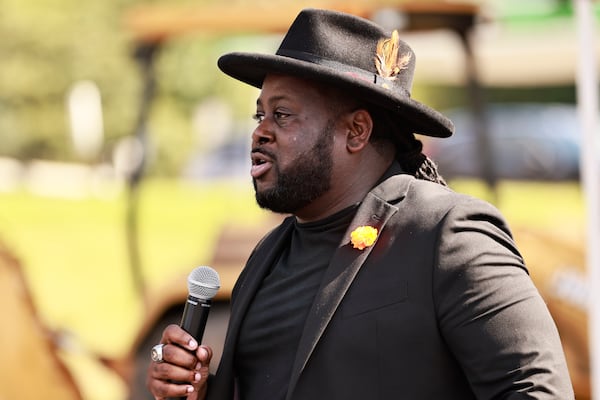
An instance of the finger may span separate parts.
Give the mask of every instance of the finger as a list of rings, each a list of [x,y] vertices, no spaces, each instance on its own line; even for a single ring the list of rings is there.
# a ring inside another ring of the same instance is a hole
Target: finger
[[[159,364],[163,364],[167,363],[172,364],[190,370],[194,369],[198,362],[198,360],[195,353],[190,352],[175,344],[165,344],[162,349],[164,363],[156,363]]]
[[[193,393],[194,393],[194,388],[190,385],[177,384],[164,381],[155,381],[147,387],[149,388],[152,395],[157,399],[164,400],[162,399],[185,397]],[[188,400],[192,398],[189,396]]]
[[[174,324],[170,324],[172,325],[167,326],[163,332],[161,343],[167,344],[168,343],[173,343],[178,345],[190,351],[194,351],[198,348],[198,344],[196,340],[188,333],[179,326]]]
[[[199,361],[197,367],[196,365],[196,370],[199,374],[200,380],[197,382],[193,383],[195,390],[193,394],[189,396],[187,400],[193,400],[202,399],[206,398],[207,388],[207,384],[209,376],[209,367],[208,362],[204,367]]]
[[[193,384],[195,390],[194,394],[197,394],[197,398],[202,399],[206,398],[207,387],[207,383],[209,376],[209,371],[210,363],[212,356],[212,349],[207,346],[200,346],[196,352],[198,360],[195,370],[199,373],[200,380]],[[196,397],[189,396],[187,400],[192,400],[196,399]]]
[[[202,345],[196,351],[196,356],[202,365],[209,365],[212,358],[213,352],[211,347],[206,346]]]
[[[147,386],[153,395],[159,397],[179,397],[191,393],[194,389],[193,385],[199,386],[201,379],[200,371],[190,370],[166,363],[151,363],[148,373]]]
[[[197,400],[201,398],[199,395],[200,394],[196,391],[194,391],[194,392],[189,395],[188,394],[187,400]]]

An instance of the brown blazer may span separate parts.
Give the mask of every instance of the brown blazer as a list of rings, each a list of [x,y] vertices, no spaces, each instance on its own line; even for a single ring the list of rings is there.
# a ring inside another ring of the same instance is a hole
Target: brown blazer
[[[443,186],[405,176],[394,164],[387,178],[367,195],[332,259],[308,316],[298,348],[286,400],[342,399],[347,400],[390,400],[544,399],[571,400],[574,396],[557,330],[548,310],[530,278],[503,218],[495,208],[485,202],[458,194]],[[230,322],[220,366],[209,384],[209,400],[234,399],[235,376],[233,361],[236,341],[244,314],[270,265],[274,262],[291,231],[292,219],[288,218],[260,242],[249,259],[234,289]],[[353,248],[349,241],[349,232],[362,225],[378,227],[380,233],[375,245],[362,251]]]

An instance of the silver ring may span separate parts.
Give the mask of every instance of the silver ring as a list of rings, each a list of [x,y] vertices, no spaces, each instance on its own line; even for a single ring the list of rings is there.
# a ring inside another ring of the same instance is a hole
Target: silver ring
[[[152,361],[159,363],[165,362],[164,361],[163,354],[163,350],[164,344],[158,344],[154,346],[153,345],[151,352],[151,357]]]

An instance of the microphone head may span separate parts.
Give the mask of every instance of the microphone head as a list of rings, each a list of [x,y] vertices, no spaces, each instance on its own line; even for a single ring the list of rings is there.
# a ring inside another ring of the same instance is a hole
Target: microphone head
[[[220,287],[220,281],[218,273],[210,267],[206,266],[201,266],[194,269],[188,276],[188,285],[189,295],[202,300],[211,300],[215,295]]]

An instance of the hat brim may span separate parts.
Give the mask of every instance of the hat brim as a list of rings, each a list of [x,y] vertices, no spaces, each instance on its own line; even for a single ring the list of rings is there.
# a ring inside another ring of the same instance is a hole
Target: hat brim
[[[261,88],[265,76],[269,73],[287,74],[303,78],[319,81],[355,93],[361,98],[370,103],[386,108],[394,113],[417,134],[445,138],[451,136],[455,130],[452,121],[439,112],[403,94],[398,94],[390,90],[359,77],[355,74],[342,71],[330,67],[283,56],[253,53],[236,52],[223,55],[218,61],[218,67],[226,74],[234,78],[257,88]]]

